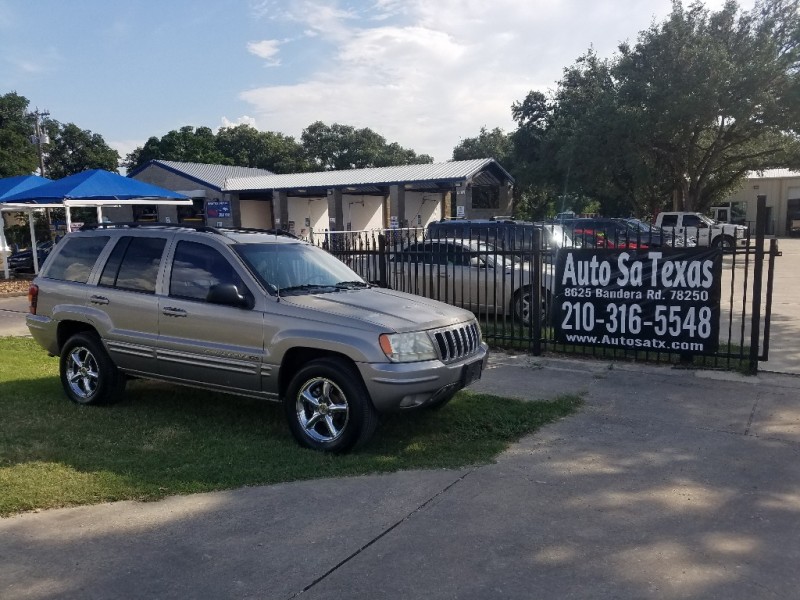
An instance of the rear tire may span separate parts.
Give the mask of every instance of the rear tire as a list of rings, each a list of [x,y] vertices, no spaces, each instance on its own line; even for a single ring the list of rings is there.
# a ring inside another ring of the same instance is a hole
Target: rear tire
[[[358,372],[350,363],[340,358],[330,357],[312,361],[298,371],[289,384],[284,402],[285,413],[291,432],[300,445],[315,450],[334,453],[341,453],[360,447],[371,438],[378,424],[378,415]]]
[[[531,321],[531,304],[533,300],[533,290],[531,286],[527,286],[517,291],[512,300],[512,311],[516,320],[527,326]],[[542,327],[547,323],[547,314],[550,303],[549,300],[549,293],[546,289],[542,289],[540,295],[540,316]]]
[[[60,359],[60,377],[65,393],[71,401],[83,405],[96,405],[112,403],[120,399],[124,391],[126,378],[117,368],[96,335],[88,333],[80,333],[70,337],[62,349]]]

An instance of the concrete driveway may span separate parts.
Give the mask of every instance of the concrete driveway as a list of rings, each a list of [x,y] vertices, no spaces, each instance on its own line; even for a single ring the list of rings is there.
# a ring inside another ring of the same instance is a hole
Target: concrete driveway
[[[800,374],[800,238],[779,239],[779,248],[783,255],[776,258],[771,325],[769,360],[760,364],[760,368],[766,371]]]
[[[0,297],[0,337],[8,336],[30,335],[25,322],[25,315],[28,311],[28,304],[26,296],[17,296],[15,297]]]

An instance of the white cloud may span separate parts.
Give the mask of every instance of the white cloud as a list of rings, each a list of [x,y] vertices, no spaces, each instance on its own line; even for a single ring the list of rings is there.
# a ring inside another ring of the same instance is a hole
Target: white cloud
[[[146,141],[142,139],[128,139],[124,140],[115,140],[107,141],[107,145],[119,152],[120,158],[124,160],[127,155],[139,147],[143,147]]]
[[[221,120],[221,124],[220,129],[224,128],[235,127],[244,124],[256,127],[256,119],[246,115],[242,115],[244,116],[239,117],[234,121],[229,120],[228,118],[223,116]]]
[[[448,160],[460,139],[476,135],[482,126],[512,130],[511,103],[523,100],[528,91],[554,88],[564,69],[591,46],[602,56],[611,56],[621,41],[636,39],[638,32],[670,13],[671,0],[644,0],[623,5],[620,0],[527,0],[495,0],[489,4],[482,0],[374,0],[369,10],[341,9],[336,2],[293,2],[282,17],[299,25],[298,30],[316,33],[319,43],[333,45],[322,68],[296,84],[267,84],[241,92],[240,97],[251,105],[262,128],[298,136],[302,129],[317,120],[370,128],[392,141],[421,153],[431,154],[437,161]]]
[[[280,40],[263,40],[256,42],[247,42],[247,51],[256,56],[265,60],[267,65],[272,66],[277,66],[280,64],[280,60],[275,57],[279,51]]]

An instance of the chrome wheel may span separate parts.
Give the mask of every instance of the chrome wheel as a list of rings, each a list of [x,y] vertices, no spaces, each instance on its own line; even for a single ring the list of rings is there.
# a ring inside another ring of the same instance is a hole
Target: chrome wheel
[[[120,399],[124,390],[126,379],[118,370],[106,351],[102,343],[94,333],[85,332],[73,335],[62,348],[60,360],[60,379],[66,395],[74,402],[84,405],[106,404]]]
[[[328,378],[322,377],[315,377],[302,384],[296,398],[295,408],[298,422],[307,436],[316,442],[323,443],[329,443],[338,439],[346,429],[350,416],[350,409],[346,396],[339,386]]]
[[[526,290],[518,292],[515,304],[515,316],[524,324],[529,324],[531,316],[530,308],[531,302],[531,295],[530,290]]]
[[[89,400],[96,394],[99,384],[100,375],[97,360],[91,350],[83,346],[75,346],[69,353],[66,359],[65,372],[66,382],[77,401],[84,400]]]
[[[295,374],[289,383],[284,398],[284,406],[289,426],[293,436],[304,447],[327,452],[342,453],[362,445],[370,439],[378,424],[378,415],[373,405],[359,372],[353,363],[340,357],[321,357],[309,361]]]

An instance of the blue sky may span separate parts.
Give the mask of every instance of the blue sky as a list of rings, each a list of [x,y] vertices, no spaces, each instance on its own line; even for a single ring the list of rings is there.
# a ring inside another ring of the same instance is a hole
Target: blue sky
[[[370,128],[392,141],[445,162],[460,139],[477,135],[481,127],[513,130],[509,106],[532,89],[551,90],[565,68],[592,45],[601,56],[610,56],[622,40],[635,41],[638,32],[670,13],[671,0],[290,0],[178,0],[113,2],[108,0],[0,0],[0,95],[14,90],[30,100],[30,107],[49,110],[53,118],[100,134],[123,156],[152,136],[161,136],[184,125],[218,127],[241,123],[297,137],[314,120]],[[707,0],[707,7],[718,9],[723,0]],[[743,7],[752,8],[752,1],[742,0]]]

